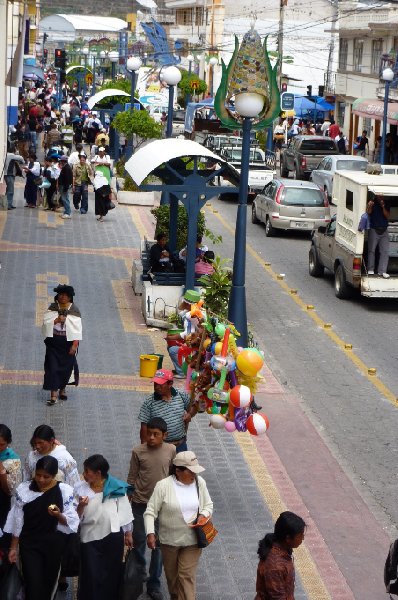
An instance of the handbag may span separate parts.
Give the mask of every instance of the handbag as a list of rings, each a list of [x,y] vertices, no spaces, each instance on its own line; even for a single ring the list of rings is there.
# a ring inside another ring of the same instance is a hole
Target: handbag
[[[16,564],[15,563],[8,565],[7,570],[1,582],[0,589],[0,596],[1,600],[24,600],[25,597],[23,580],[20,572]]]
[[[124,566],[124,571],[122,589],[121,600],[137,600],[143,592],[143,584],[146,574],[144,565],[140,556],[135,548],[131,548],[126,555]]]
[[[197,538],[197,548],[205,548],[211,544],[217,535],[219,531],[215,528],[211,518],[203,525],[197,525],[193,528],[196,534]],[[196,483],[198,498],[199,500],[199,488],[198,481],[196,478]],[[197,517],[194,523],[196,524],[199,517],[199,507]]]

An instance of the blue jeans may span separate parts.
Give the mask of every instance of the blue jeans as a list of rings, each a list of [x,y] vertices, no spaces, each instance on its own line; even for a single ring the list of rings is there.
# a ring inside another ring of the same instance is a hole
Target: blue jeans
[[[171,360],[174,366],[177,375],[182,375],[184,374],[182,369],[178,361],[178,356],[179,346],[170,346],[172,347],[168,347],[168,352]]]
[[[146,563],[145,555],[146,549],[146,535],[143,515],[147,507],[147,505],[143,503],[138,503],[132,502],[131,505],[134,517],[133,526],[133,537],[135,549],[142,559],[144,566]],[[158,540],[157,543],[157,547],[151,551],[151,557],[149,571],[149,577],[146,584],[147,588],[147,592],[154,591],[160,591],[160,579],[162,571],[162,557]],[[155,533],[158,537],[158,522],[156,519],[155,524]]]
[[[62,204],[64,208],[64,214],[69,215],[71,215],[70,201],[69,198],[69,187],[66,188],[62,186],[60,186],[60,196]]]
[[[75,190],[73,196],[73,203],[75,208],[79,210],[79,205],[81,202],[80,211],[82,214],[86,214],[88,210],[88,183],[83,183],[79,185],[75,185]]]
[[[5,175],[6,189],[6,193],[8,205],[8,208],[11,208],[13,206],[14,188],[15,181],[15,177],[11,175]]]
[[[35,153],[37,149],[37,132],[35,131],[30,131],[30,143],[34,151]]]

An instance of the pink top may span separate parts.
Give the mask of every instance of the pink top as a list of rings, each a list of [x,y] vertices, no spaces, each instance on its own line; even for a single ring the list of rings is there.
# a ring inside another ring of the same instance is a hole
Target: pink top
[[[204,261],[199,260],[195,265],[195,274],[200,275],[212,274],[214,271],[214,267],[210,264]]]

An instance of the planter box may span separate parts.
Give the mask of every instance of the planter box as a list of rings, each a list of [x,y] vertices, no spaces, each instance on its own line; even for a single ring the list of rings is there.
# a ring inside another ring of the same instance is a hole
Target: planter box
[[[155,202],[155,192],[136,192],[126,191],[120,190],[117,195],[117,200],[119,204],[133,205],[150,206],[154,206]]]

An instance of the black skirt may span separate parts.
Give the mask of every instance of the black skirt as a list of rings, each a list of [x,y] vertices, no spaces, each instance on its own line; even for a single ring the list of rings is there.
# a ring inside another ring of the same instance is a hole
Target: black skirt
[[[56,335],[52,338],[47,337],[44,341],[46,346],[46,352],[44,366],[44,378],[43,389],[48,390],[55,390],[64,389],[70,379],[72,372],[74,372],[74,380],[73,385],[78,385],[79,376],[79,372],[76,355],[70,355],[69,352],[73,342],[66,340],[66,336],[58,336]]]
[[[101,216],[105,216],[108,212],[108,208],[110,199],[111,189],[109,185],[105,185],[95,191],[95,214]]]
[[[122,579],[123,567],[124,537],[123,531],[116,533],[112,533],[100,540],[85,543],[81,543],[81,558],[78,596],[78,600],[107,600],[119,598],[119,592]]]

